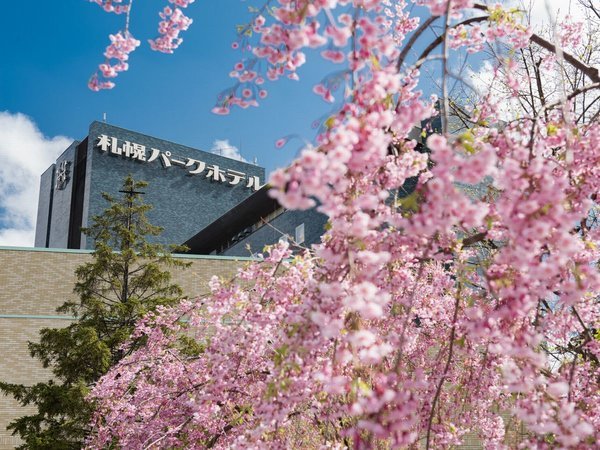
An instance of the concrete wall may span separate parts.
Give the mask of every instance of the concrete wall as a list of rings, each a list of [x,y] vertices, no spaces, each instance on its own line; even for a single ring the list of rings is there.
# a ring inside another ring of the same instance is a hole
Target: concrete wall
[[[29,384],[49,380],[50,372],[42,368],[40,364],[29,356],[27,341],[35,341],[41,328],[66,326],[71,320],[68,316],[58,315],[55,309],[68,299],[75,299],[73,292],[75,268],[90,259],[90,251],[79,250],[24,249],[5,247],[0,247],[0,336],[0,379],[7,382]],[[192,262],[192,267],[186,270],[177,270],[173,272],[173,280],[183,288],[185,295],[194,297],[208,292],[207,282],[213,274],[228,278],[233,277],[237,269],[247,262],[248,258],[235,258],[212,256],[184,256],[183,260]],[[0,449],[11,449],[20,442],[10,434],[5,428],[11,420],[28,412],[19,406],[13,399],[0,395]]]

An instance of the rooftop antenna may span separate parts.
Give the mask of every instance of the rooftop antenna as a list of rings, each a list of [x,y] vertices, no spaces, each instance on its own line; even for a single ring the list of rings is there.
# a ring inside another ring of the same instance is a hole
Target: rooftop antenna
[[[107,116],[106,112],[103,112],[103,122],[106,123],[107,121]]]
[[[254,165],[258,165],[258,160],[256,156],[255,155],[253,162]]]

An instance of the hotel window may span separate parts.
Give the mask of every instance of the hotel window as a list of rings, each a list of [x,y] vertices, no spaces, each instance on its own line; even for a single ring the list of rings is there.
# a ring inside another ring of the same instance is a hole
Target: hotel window
[[[295,230],[295,240],[296,244],[300,244],[304,243],[305,239],[305,230],[304,223],[298,225]]]

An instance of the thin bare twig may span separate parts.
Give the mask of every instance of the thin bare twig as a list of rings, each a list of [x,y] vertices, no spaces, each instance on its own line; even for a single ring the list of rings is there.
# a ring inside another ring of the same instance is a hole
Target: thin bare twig
[[[450,340],[449,345],[448,355],[443,373],[440,379],[432,402],[428,423],[426,439],[426,450],[430,449],[431,429],[436,406],[440,396],[444,381],[447,377],[453,355],[453,351],[456,329],[456,325],[458,314],[461,291],[461,285],[459,282],[455,298],[455,304],[452,325],[449,340]]]

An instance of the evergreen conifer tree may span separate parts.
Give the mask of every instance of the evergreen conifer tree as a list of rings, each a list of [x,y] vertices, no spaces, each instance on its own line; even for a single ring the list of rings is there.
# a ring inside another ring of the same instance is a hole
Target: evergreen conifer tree
[[[81,448],[86,437],[93,407],[85,398],[91,386],[129,351],[139,347],[143,342],[132,342],[123,349],[137,320],[160,305],[171,305],[181,297],[181,288],[171,282],[170,268],[188,265],[173,258],[169,251],[182,251],[182,247],[172,246],[168,249],[162,245],[148,242],[146,237],[159,235],[162,229],[149,223],[145,215],[152,207],[143,203],[139,190],[148,184],[134,179],[130,175],[124,181],[121,200],[106,194],[102,196],[111,204],[101,215],[93,218],[91,227],[82,230],[95,244],[92,260],[76,268],[77,281],[74,290],[80,299],[66,302],[56,311],[74,315],[75,321],[65,328],[48,328],[40,330],[40,341],[28,343],[31,356],[40,360],[44,367],[50,368],[54,376],[51,380],[30,386],[0,382],[0,390],[13,397],[23,406],[32,405],[37,409],[36,413],[18,418],[9,425],[9,429],[20,436],[25,443],[19,449],[44,449],[61,450]]]

